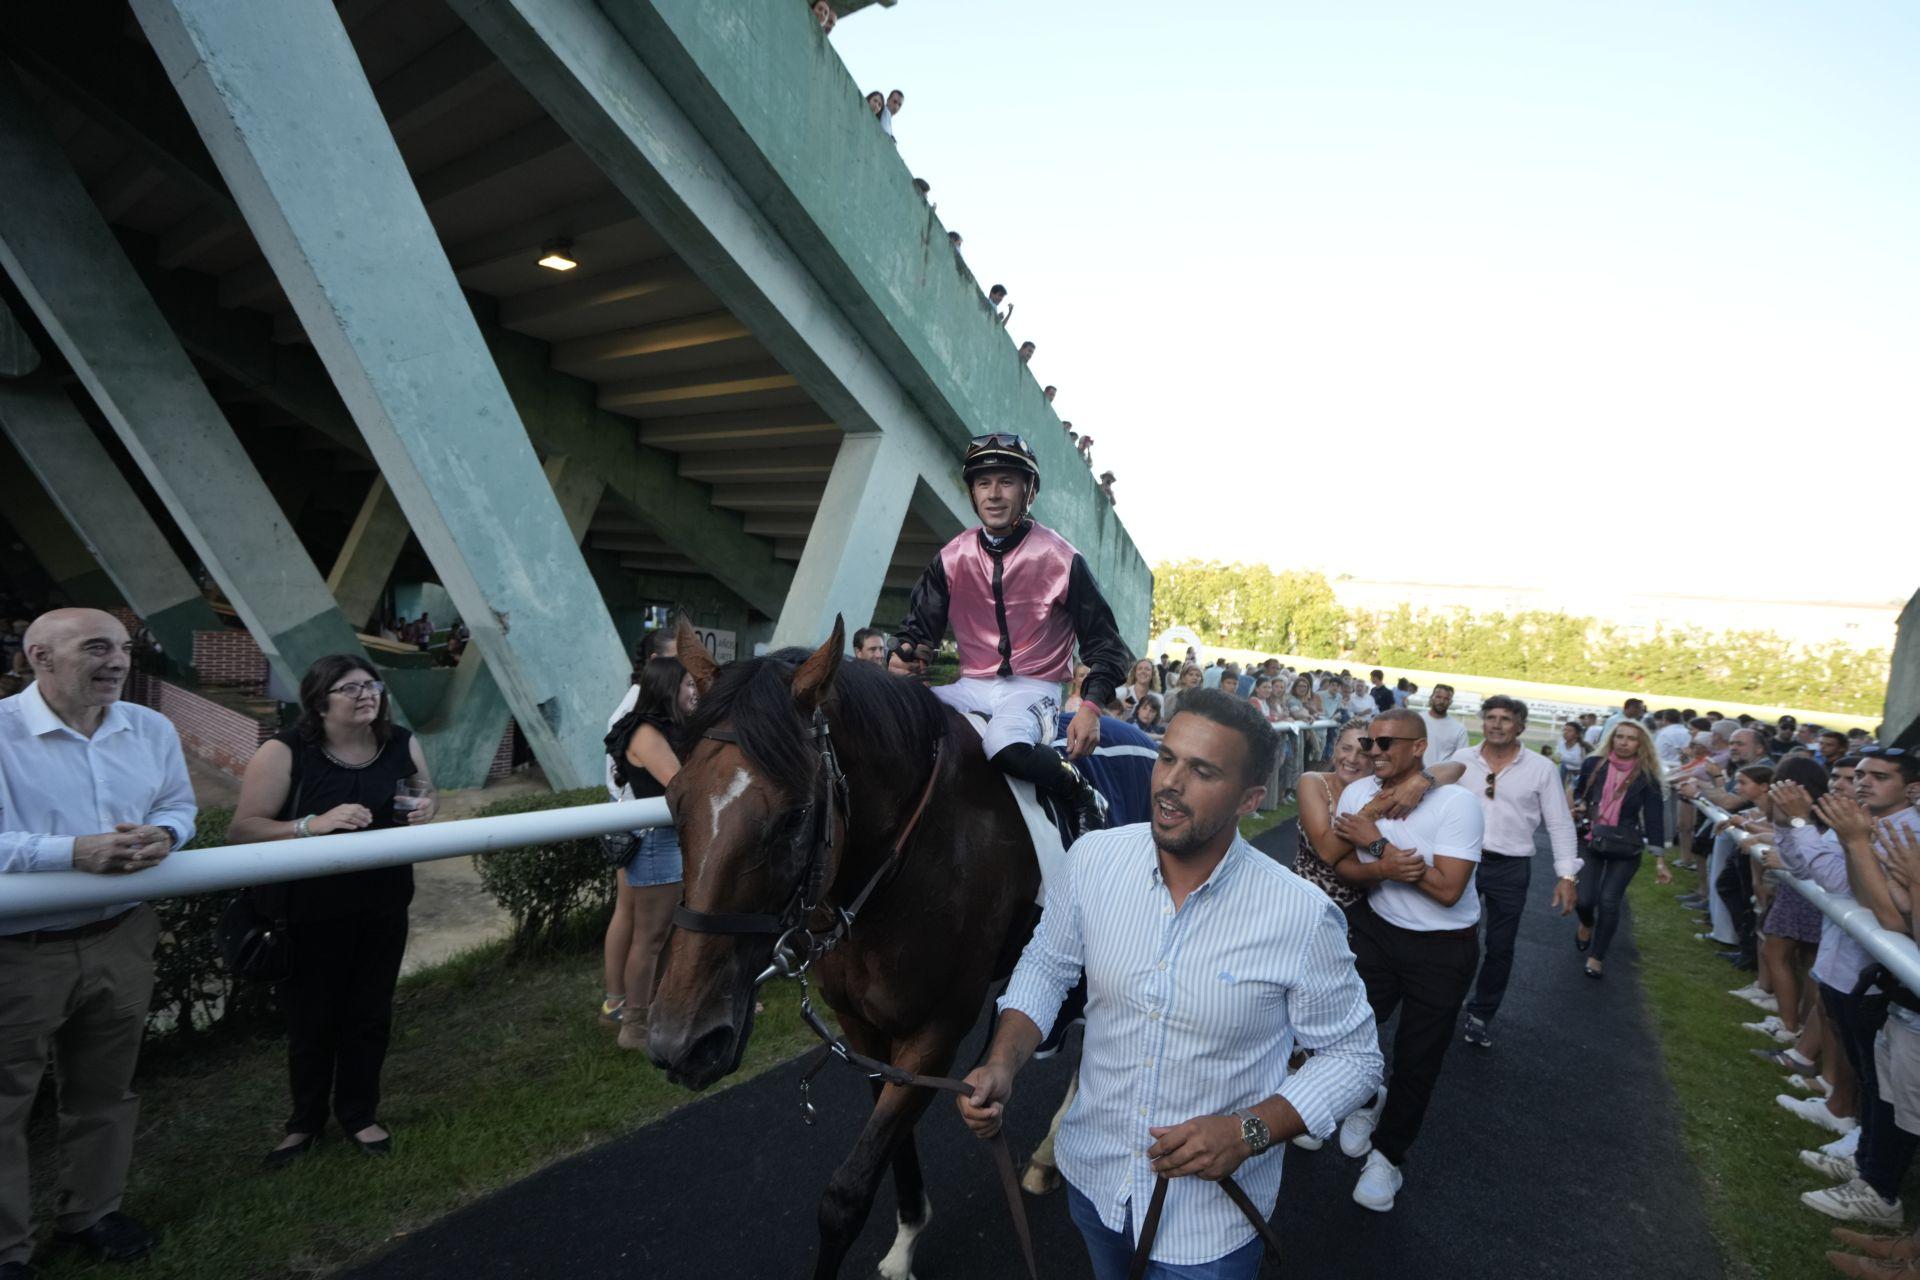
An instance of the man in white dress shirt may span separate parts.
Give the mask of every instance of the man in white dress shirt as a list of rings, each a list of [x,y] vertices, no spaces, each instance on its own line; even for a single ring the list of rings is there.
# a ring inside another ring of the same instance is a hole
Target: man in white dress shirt
[[[150,1251],[152,1233],[121,1210],[139,1104],[130,1088],[154,982],[152,952],[160,928],[152,910],[131,900],[110,906],[0,919],[0,1271],[30,1277],[33,1233],[29,1204],[27,1126],[32,1103],[50,1060],[57,1076],[61,1115],[53,1240],[105,1260],[127,1262]],[[0,875],[66,870],[119,876],[152,867],[193,837],[196,808],[176,732],[159,713],[118,701],[130,664],[131,642],[117,619],[96,610],[62,609],[43,615],[30,626],[24,645],[37,682],[0,704]]]
[[[1478,802],[1461,786],[1436,787],[1404,820],[1372,819],[1363,810],[1375,795],[1421,771],[1426,717],[1402,707],[1376,715],[1361,742],[1374,765],[1374,776],[1350,783],[1340,796],[1333,830],[1348,847],[1333,860],[1336,874],[1369,892],[1366,902],[1351,913],[1353,950],[1377,1022],[1383,1024],[1399,1011],[1389,1085],[1370,1107],[1351,1113],[1341,1125],[1341,1149],[1352,1158],[1367,1157],[1352,1198],[1376,1213],[1391,1211],[1403,1182],[1402,1166],[1420,1128],[1478,961],[1478,899],[1472,888],[1481,855],[1484,821]]]
[[[1469,736],[1464,726],[1450,717],[1449,713],[1455,690],[1448,684],[1436,684],[1430,696],[1426,714],[1427,742],[1423,762],[1426,767],[1446,762],[1457,752],[1469,746]]]
[[[1482,704],[1483,742],[1448,757],[1466,768],[1459,785],[1481,797],[1485,829],[1483,855],[1475,876],[1475,887],[1484,907],[1484,954],[1474,993],[1467,1002],[1463,1038],[1479,1048],[1492,1048],[1490,1025],[1498,1011],[1511,974],[1515,945],[1530,886],[1536,831],[1543,828],[1548,832],[1557,879],[1551,904],[1564,916],[1574,909],[1579,868],[1575,829],[1558,768],[1544,756],[1524,748],[1522,741],[1530,712],[1525,701],[1497,694]]]
[[[1066,875],[1049,883],[1044,913],[999,1004],[1001,1017],[985,1061],[966,1078],[976,1092],[959,1103],[963,1119],[984,1138],[996,1132],[1016,1074],[1043,1038],[1084,964],[1089,990],[1079,1091],[1059,1129],[1054,1154],[1068,1186],[1069,1211],[1087,1243],[1095,1280],[1124,1280],[1157,1177],[1171,1179],[1148,1277],[1197,1276],[1251,1280],[1261,1264],[1261,1241],[1222,1190],[1205,1184],[1233,1174],[1259,1212],[1270,1217],[1280,1189],[1281,1151],[1248,1160],[1305,1132],[1322,1137],[1378,1087],[1381,1060],[1371,1011],[1347,946],[1345,919],[1324,893],[1260,853],[1238,835],[1237,820],[1258,808],[1274,763],[1275,735],[1251,703],[1223,691],[1185,693],[1158,750],[1150,823],[1088,833],[1072,847]],[[1316,1051],[1297,1073],[1287,1069],[1296,1046]]]

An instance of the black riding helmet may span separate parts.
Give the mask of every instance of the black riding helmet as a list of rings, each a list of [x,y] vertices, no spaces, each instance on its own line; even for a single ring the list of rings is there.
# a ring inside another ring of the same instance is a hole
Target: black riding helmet
[[[1027,474],[1033,480],[1030,501],[1040,492],[1041,476],[1036,457],[1022,436],[1012,433],[991,433],[972,437],[963,460],[963,481],[969,484],[976,474],[989,470],[1011,470]]]

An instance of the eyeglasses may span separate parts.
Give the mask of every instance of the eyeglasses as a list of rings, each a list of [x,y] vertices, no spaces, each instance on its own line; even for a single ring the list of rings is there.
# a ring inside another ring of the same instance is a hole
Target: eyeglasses
[[[1029,450],[1023,436],[1016,433],[1005,433],[995,432],[972,437],[970,442],[973,446],[1016,449],[1024,452]]]
[[[1376,737],[1360,736],[1358,741],[1363,751],[1372,752],[1377,748],[1383,752],[1388,751],[1395,742],[1417,741],[1410,737],[1380,736]]]
[[[328,691],[332,694],[343,694],[355,699],[368,695],[376,696],[384,692],[386,685],[380,681],[367,681],[363,682],[353,682],[337,686]]]

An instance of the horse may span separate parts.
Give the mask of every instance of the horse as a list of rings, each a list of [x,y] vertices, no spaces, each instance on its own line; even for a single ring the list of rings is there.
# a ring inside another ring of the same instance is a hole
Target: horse
[[[682,767],[666,790],[683,851],[685,892],[649,1012],[648,1055],[676,1083],[701,1090],[738,1068],[751,1035],[758,978],[804,957],[852,1050],[921,1076],[946,1076],[993,983],[1008,976],[1033,925],[1040,874],[1035,853],[1002,773],[987,759],[972,728],[919,683],[843,657],[844,623],[837,617],[830,639],[811,654],[800,648],[717,666],[684,618],[677,628],[678,656],[699,689],[700,703],[682,732]],[[931,1215],[912,1130],[934,1094],[930,1088],[876,1083],[874,1107],[854,1148],[832,1175],[819,1201],[815,1280],[834,1278],[869,1215],[880,1178],[891,1167],[899,1206],[897,1236],[880,1270],[890,1280],[909,1277],[914,1244]],[[858,911],[858,927],[844,928],[848,910]]]

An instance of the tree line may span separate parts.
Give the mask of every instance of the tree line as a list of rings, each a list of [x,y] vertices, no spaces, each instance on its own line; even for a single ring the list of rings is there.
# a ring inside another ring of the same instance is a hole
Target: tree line
[[[1717,632],[1676,626],[1638,635],[1599,619],[1545,611],[1501,613],[1417,610],[1405,605],[1385,612],[1344,608],[1321,573],[1185,559],[1155,566],[1152,634],[1180,624],[1227,647],[1317,657],[1350,665],[1381,665],[1622,690],[1646,690],[1669,696],[1808,708],[1872,716],[1882,712],[1890,668],[1889,650],[1857,650],[1838,640],[1806,645],[1763,630]]]

